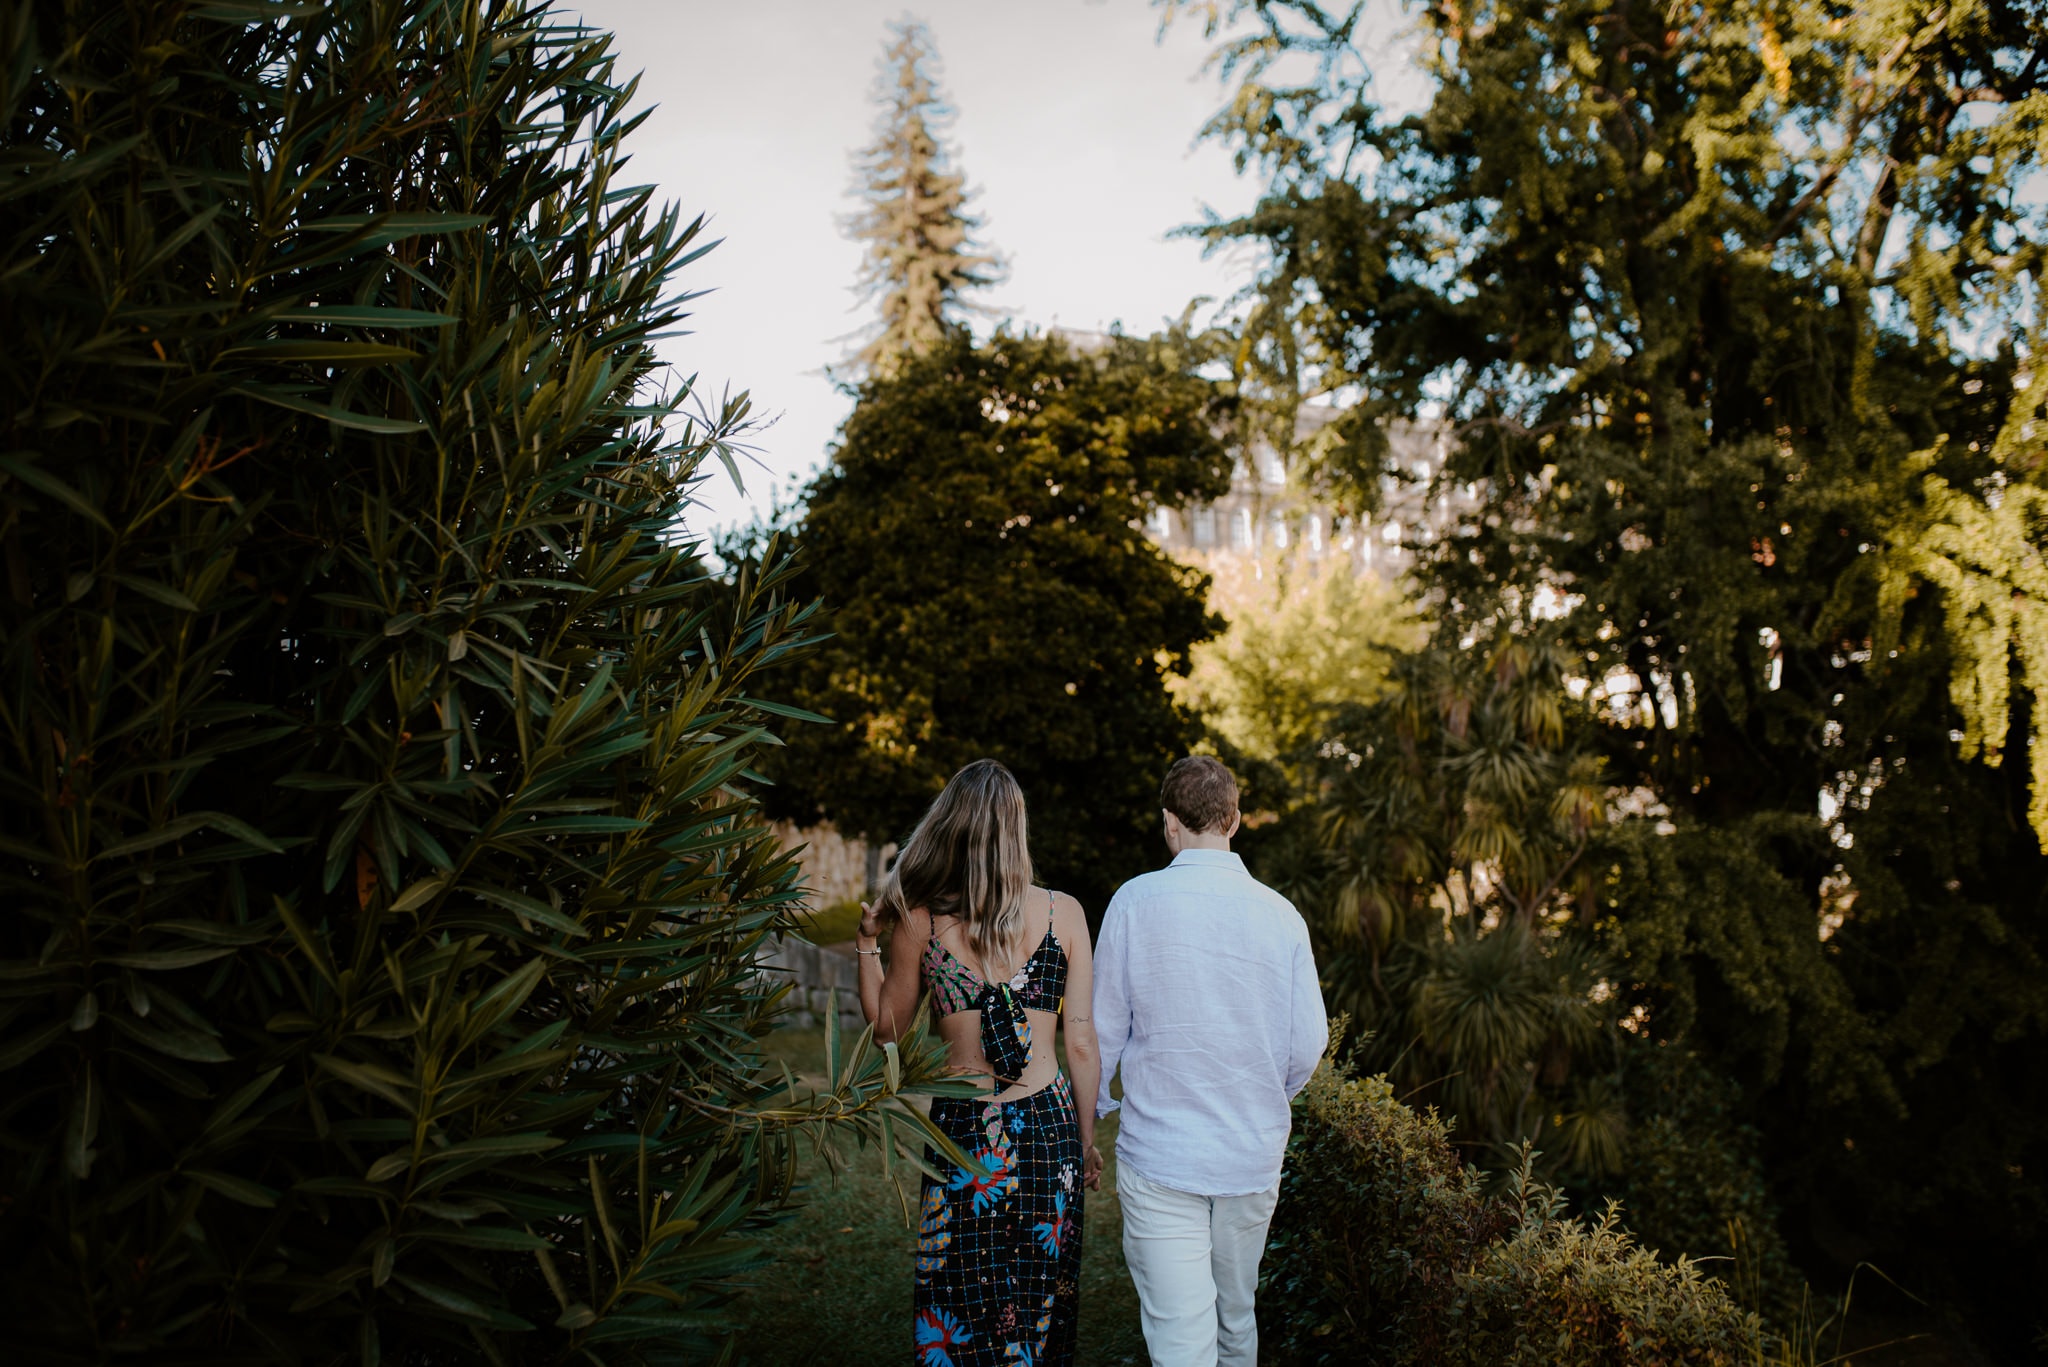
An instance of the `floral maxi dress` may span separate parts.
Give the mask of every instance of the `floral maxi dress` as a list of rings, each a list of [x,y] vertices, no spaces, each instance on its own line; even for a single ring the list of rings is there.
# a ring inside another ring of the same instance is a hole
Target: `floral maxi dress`
[[[1071,1367],[1075,1357],[1083,1191],[1079,1131],[1072,1087],[1063,1072],[1042,1090],[1001,1103],[972,1098],[943,1098],[932,1104],[932,1121],[987,1171],[956,1167],[928,1149],[931,1166],[948,1176],[923,1178],[914,1306],[916,1367]],[[985,983],[932,937],[921,965],[937,1014],[979,1009],[983,1050],[999,1078],[1018,1076],[1029,1057],[1030,1025],[1026,1008],[1060,1013],[1069,963],[1049,922],[1045,937],[1017,975],[1005,983]]]

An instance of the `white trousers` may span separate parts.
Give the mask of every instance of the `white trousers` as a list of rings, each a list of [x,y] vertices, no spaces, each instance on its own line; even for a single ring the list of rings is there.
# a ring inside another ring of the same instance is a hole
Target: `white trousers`
[[[1140,1301],[1143,1332],[1153,1367],[1256,1367],[1257,1335],[1254,1302],[1259,1267],[1279,1191],[1278,1182],[1268,1191],[1243,1196],[1209,1197],[1182,1192],[1153,1183],[1125,1166],[1118,1169],[1116,1186],[1123,1217],[1123,1249]]]

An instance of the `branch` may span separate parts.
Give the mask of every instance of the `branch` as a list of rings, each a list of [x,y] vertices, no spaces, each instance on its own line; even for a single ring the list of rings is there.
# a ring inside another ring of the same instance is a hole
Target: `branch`
[[[1863,129],[1870,119],[1890,103],[1890,99],[1872,104],[1878,89],[1890,70],[1912,45],[1912,35],[1904,35],[1899,38],[1879,62],[1871,76],[1859,82],[1863,87],[1851,116],[1845,122],[1845,135],[1842,147],[1830,164],[1807,190],[1785,213],[1763,240],[1766,245],[1773,243],[1786,234],[1813,204],[1826,193],[1852,159]]]

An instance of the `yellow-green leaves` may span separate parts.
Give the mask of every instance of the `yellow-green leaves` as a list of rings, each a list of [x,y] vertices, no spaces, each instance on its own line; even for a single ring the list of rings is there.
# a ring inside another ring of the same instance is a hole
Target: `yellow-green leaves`
[[[2048,518],[2048,491],[2030,479],[1999,476],[1984,490],[1962,490],[1930,470],[1921,476],[1921,505],[1899,509],[1881,556],[1879,599],[1884,608],[1872,649],[1887,658],[1898,648],[1906,602],[1922,586],[1937,592],[1951,664],[1949,695],[1963,723],[1958,745],[1962,756],[2001,764],[2015,707],[2013,686],[2023,690],[2032,717],[2048,716]],[[2026,738],[2032,780],[2028,819],[2037,840],[2048,849],[2048,735],[2037,720]],[[1937,447],[1915,457],[1919,466],[1930,466],[1940,452]]]

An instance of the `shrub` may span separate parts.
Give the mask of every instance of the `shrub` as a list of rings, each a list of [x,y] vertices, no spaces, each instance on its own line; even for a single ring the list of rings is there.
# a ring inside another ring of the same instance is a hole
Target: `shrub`
[[[1725,1257],[1738,1253],[1732,1239],[1741,1239],[1739,1276],[1732,1261],[1715,1263],[1714,1272],[1737,1284],[1737,1294],[1773,1319],[1790,1323],[1800,1307],[1802,1284],[1779,1230],[1778,1212],[1765,1180],[1756,1130],[1739,1119],[1740,1090],[1680,1046],[1630,1039],[1622,1052],[1625,1092],[1630,1118],[1624,1160],[1612,1189],[1627,1209],[1627,1225],[1641,1243],[1668,1256]]]
[[[1460,1277],[1444,1361],[1496,1367],[1620,1367],[1625,1364],[1728,1364],[1747,1361],[1760,1333],[1757,1320],[1734,1303],[1723,1286],[1686,1258],[1668,1264],[1636,1242],[1620,1224],[1620,1205],[1612,1203],[1592,1221],[1566,1216],[1561,1195],[1530,1180],[1526,1163],[1506,1198],[1514,1219],[1507,1236],[1489,1245],[1472,1268]]]
[[[1327,1060],[1298,1099],[1280,1197],[1262,1270],[1261,1345],[1285,1362],[1389,1364],[1433,1361],[1442,1350],[1460,1274],[1504,1225],[1502,1212],[1484,1199],[1476,1173],[1459,1161],[1442,1118],[1400,1105],[1384,1077],[1349,1079]]]
[[[88,0],[4,7],[5,218],[0,218],[0,577],[0,880],[10,905],[0,924],[0,1241],[11,1349],[38,1360],[191,1363],[638,1360],[716,1356],[726,1279],[753,1259],[744,1227],[786,1191],[795,1132],[825,1109],[871,1119],[932,1064],[861,1050],[833,1062],[835,1095],[813,1106],[763,1078],[757,1045],[777,1007],[752,953],[797,897],[795,869],[756,820],[747,775],[777,708],[757,692],[809,629],[776,555],[737,585],[711,585],[678,533],[693,481],[742,421],[743,404],[694,427],[659,388],[652,342],[683,315],[675,275],[698,252],[697,230],[616,181],[633,116],[601,35],[517,1],[331,0],[323,5]]]
[[[1383,1078],[1349,1079],[1327,1060],[1296,1104],[1295,1128],[1261,1284],[1261,1341],[1278,1362],[1370,1365],[1732,1363],[1746,1359],[1762,1333],[1757,1319],[1736,1306],[1723,1287],[1686,1260],[1663,1263],[1622,1230],[1616,1205],[1591,1222],[1564,1215],[1562,1197],[1531,1180],[1526,1162],[1504,1196],[1489,1196],[1452,1149],[1443,1119],[1402,1106]]]

